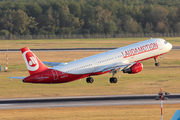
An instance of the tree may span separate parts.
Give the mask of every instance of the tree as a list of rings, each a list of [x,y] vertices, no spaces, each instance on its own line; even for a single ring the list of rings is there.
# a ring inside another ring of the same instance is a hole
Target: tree
[[[0,0],[0,30],[7,30],[11,34],[67,34],[92,33],[94,34],[99,33],[119,33],[130,32],[134,33],[141,32],[179,32],[179,27],[178,29],[180,18],[180,1],[176,0],[133,0],[71,0],[11,0]],[[21,21],[24,19],[26,21]],[[19,23],[22,22],[22,24]]]
[[[179,33],[180,31],[180,22],[178,22],[174,27],[174,31]]]
[[[5,36],[9,34],[9,31],[7,30],[0,30],[0,35],[5,35]]]
[[[90,28],[91,33],[95,33],[95,32],[99,33],[103,33],[104,32],[103,28],[104,30],[104,25],[105,21],[112,21],[112,19],[111,12],[107,10],[105,10],[101,7],[99,6],[93,7],[89,6],[86,10],[86,12],[84,12],[88,14],[85,14],[84,18],[84,25],[83,29],[88,29]]]
[[[161,33],[164,32],[165,27],[166,27],[164,23],[165,22],[158,22],[158,23],[155,29],[156,29],[156,31]]]
[[[12,29],[14,25],[13,24],[13,19],[15,12],[16,11],[9,10],[5,10],[4,12],[3,10],[0,21],[0,25],[1,29],[8,30],[11,34],[13,32]]]
[[[117,28],[116,33],[123,33],[122,26],[122,20],[118,18],[113,18],[114,20],[112,21],[114,21]]]
[[[154,7],[156,8],[152,11],[151,12],[151,19],[154,26],[156,26],[161,23],[162,26],[162,23],[167,24],[167,16],[169,11],[165,8],[158,6],[159,7]]]
[[[167,17],[168,19],[168,23],[170,27],[171,32],[173,32],[174,27],[177,23],[179,21],[178,14],[178,8],[176,7],[174,8],[170,7],[169,12]],[[175,31],[175,30],[174,29],[174,31]]]
[[[14,5],[14,9],[17,10],[21,10],[25,12],[26,11],[26,7],[24,3],[20,2],[21,3],[15,3]]]
[[[64,34],[71,34],[72,31],[71,28],[65,27],[61,28],[60,28],[58,32],[58,33],[63,35]]]
[[[55,33],[59,28],[59,22],[58,18],[59,19],[57,14],[56,13],[52,8],[51,6],[45,13],[45,14],[42,15],[39,20],[41,21],[38,26],[39,26],[40,30],[39,31],[40,34],[55,34]]]
[[[138,27],[139,27],[137,22],[134,20],[132,19],[134,18],[129,18],[124,24],[124,31],[127,33],[137,33],[138,31]]]
[[[13,26],[14,24],[13,28],[14,34],[24,34],[22,33],[26,30],[28,25],[29,25],[30,21],[30,20],[26,13],[21,10],[17,10],[16,12],[15,10],[15,13],[13,17],[14,17],[13,20]]]
[[[69,29],[71,29],[71,31],[74,30],[80,25],[79,20],[80,19],[73,16],[75,15],[70,14],[69,8],[66,6],[62,6],[58,9],[57,13],[59,18],[59,28],[61,29],[63,29],[56,33],[60,34],[62,34],[58,32],[65,31],[70,31]]]
[[[24,31],[26,31],[27,27],[31,22],[31,18],[30,20],[26,13],[21,10],[16,10],[18,11],[12,10],[7,10],[2,13],[3,15],[3,16],[0,21],[1,21],[2,28],[9,31],[10,32],[14,34],[23,34]]]
[[[153,24],[148,22],[147,22],[145,26],[144,32],[146,33],[150,33],[153,32]]]
[[[90,29],[90,33],[93,34],[100,34],[104,33],[104,29],[102,24],[96,23],[94,25],[93,23]]]
[[[116,25],[114,21],[106,21],[104,24],[104,31],[106,34],[110,34],[115,33],[115,32],[117,29]]]
[[[70,13],[74,15],[76,17],[80,17],[81,13],[81,9],[78,3],[74,2],[72,2],[68,5]]]
[[[87,4],[88,4],[94,7],[99,6],[101,6],[102,8],[103,4],[103,1],[101,0],[87,0]]]
[[[28,16],[31,16],[36,18],[42,14],[42,9],[36,2],[32,4],[28,4],[26,8],[27,8],[27,12]]]
[[[29,17],[29,25],[28,25],[26,30],[25,30],[23,34],[37,34],[38,30],[38,26],[37,28],[38,23],[36,22],[34,17],[30,16],[32,17]]]

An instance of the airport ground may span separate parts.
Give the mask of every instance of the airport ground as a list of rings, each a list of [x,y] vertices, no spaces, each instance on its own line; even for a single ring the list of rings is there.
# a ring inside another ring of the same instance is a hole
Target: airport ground
[[[9,64],[9,68],[8,72],[0,72],[0,98],[10,98],[33,97],[71,96],[90,95],[95,95],[138,94],[158,93],[160,88],[163,88],[163,90],[173,93],[180,93],[179,85],[180,83],[179,77],[180,78],[179,70],[180,62],[180,51],[174,50],[169,52],[163,56],[163,60],[159,60],[161,67],[154,67],[154,60],[152,59],[142,62],[144,66],[143,71],[137,74],[131,75],[120,72],[116,74],[119,80],[117,84],[110,84],[109,81],[111,74],[107,74],[99,76],[95,76],[95,82],[92,84],[87,84],[84,79],[78,80],[73,82],[61,84],[30,84],[24,83],[20,80],[11,80],[7,78],[10,76],[29,76],[22,56],[20,52],[8,52]],[[160,119],[160,105],[135,105],[131,106],[117,106],[95,107],[85,107],[63,108],[53,108],[31,109],[9,110],[0,110],[0,119],[28,119],[60,119],[106,119],[127,119],[125,120],[132,119],[141,120],[148,119]],[[14,48],[21,48],[27,46],[30,48],[38,48],[42,46],[44,48],[54,47],[54,46],[58,47],[61,45],[65,47],[114,47],[122,46],[133,43],[137,41],[146,40],[146,38],[140,38],[140,40],[131,38],[129,38],[125,41],[116,39],[110,40],[111,39],[105,40],[102,39],[99,41],[92,39],[88,40],[87,43],[81,40],[68,40],[68,44],[66,40],[59,41],[55,40],[56,41],[46,40],[45,43],[41,40],[21,41],[7,41],[8,43],[5,42],[2,47],[6,49],[13,47]],[[34,52],[42,61],[61,62],[67,62],[103,52],[103,51],[66,51],[62,52]],[[164,105],[164,119],[170,119],[174,113],[180,106],[179,104],[174,104],[170,105]],[[180,38],[163,38],[175,45],[180,47]],[[5,65],[5,54],[3,51],[0,55],[0,65],[3,66]],[[66,43],[68,45],[64,46]]]
[[[0,45],[1,45],[0,49],[19,49],[24,47],[28,47],[32,49],[36,49],[51,48],[74,48],[95,47],[120,47],[124,46],[138,42],[150,39],[151,38],[105,38],[100,38],[102,39],[96,38],[98,39],[47,39],[33,40],[35,39],[29,40],[0,40]],[[166,37],[162,38],[173,44],[173,46],[180,46],[180,37]]]
[[[161,118],[160,104],[158,105],[135,105],[115,106],[106,106],[86,107],[78,107],[58,108],[48,108],[28,109],[20,109],[4,110],[0,110],[0,120],[160,120]],[[164,120],[170,120],[172,117],[175,111],[180,108],[180,104],[164,104],[163,112],[163,116]]]

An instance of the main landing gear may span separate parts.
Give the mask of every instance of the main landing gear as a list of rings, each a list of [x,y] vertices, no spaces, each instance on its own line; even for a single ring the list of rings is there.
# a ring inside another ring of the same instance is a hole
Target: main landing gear
[[[109,79],[110,83],[117,83],[117,78],[116,77],[112,77]],[[93,83],[94,81],[95,80],[91,77],[87,77],[86,80],[87,83]]]
[[[117,81],[118,81],[116,77],[113,76],[117,73],[117,70],[113,70],[109,73],[113,73],[112,77],[109,79],[110,83],[117,83]],[[93,83],[94,81],[94,79],[93,78],[89,76],[89,77],[86,78],[86,82],[89,83]]]
[[[86,80],[87,83],[93,83],[94,81],[95,80],[91,77],[87,77]]]
[[[159,66],[160,65],[157,59],[159,57],[155,56],[157,57],[154,57],[155,62],[155,66]]]
[[[113,73],[112,77],[109,79],[110,83],[117,83],[117,81],[118,81],[116,77],[113,76],[117,73],[117,70],[112,70],[111,72]]]
[[[117,83],[117,81],[118,81],[116,77],[112,77],[109,79],[110,83]],[[93,83],[94,81],[95,80],[91,77],[87,77],[86,80],[87,83]]]
[[[109,81],[111,82],[109,83],[117,83],[117,78],[115,77],[111,77]]]

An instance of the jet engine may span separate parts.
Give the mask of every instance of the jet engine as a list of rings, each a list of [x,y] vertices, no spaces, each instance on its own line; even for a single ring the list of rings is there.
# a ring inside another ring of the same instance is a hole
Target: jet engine
[[[138,62],[135,64],[134,64],[129,68],[123,70],[123,73],[127,73],[132,74],[137,73],[141,71],[142,71],[143,67],[142,63]]]

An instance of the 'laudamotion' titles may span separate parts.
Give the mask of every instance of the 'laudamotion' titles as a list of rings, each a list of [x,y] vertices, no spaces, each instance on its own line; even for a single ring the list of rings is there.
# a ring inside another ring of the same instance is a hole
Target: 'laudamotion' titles
[[[136,55],[151,51],[158,49],[158,45],[157,42],[153,42],[155,43],[152,43],[141,46],[127,50],[123,52],[121,52],[124,58],[130,57]]]

